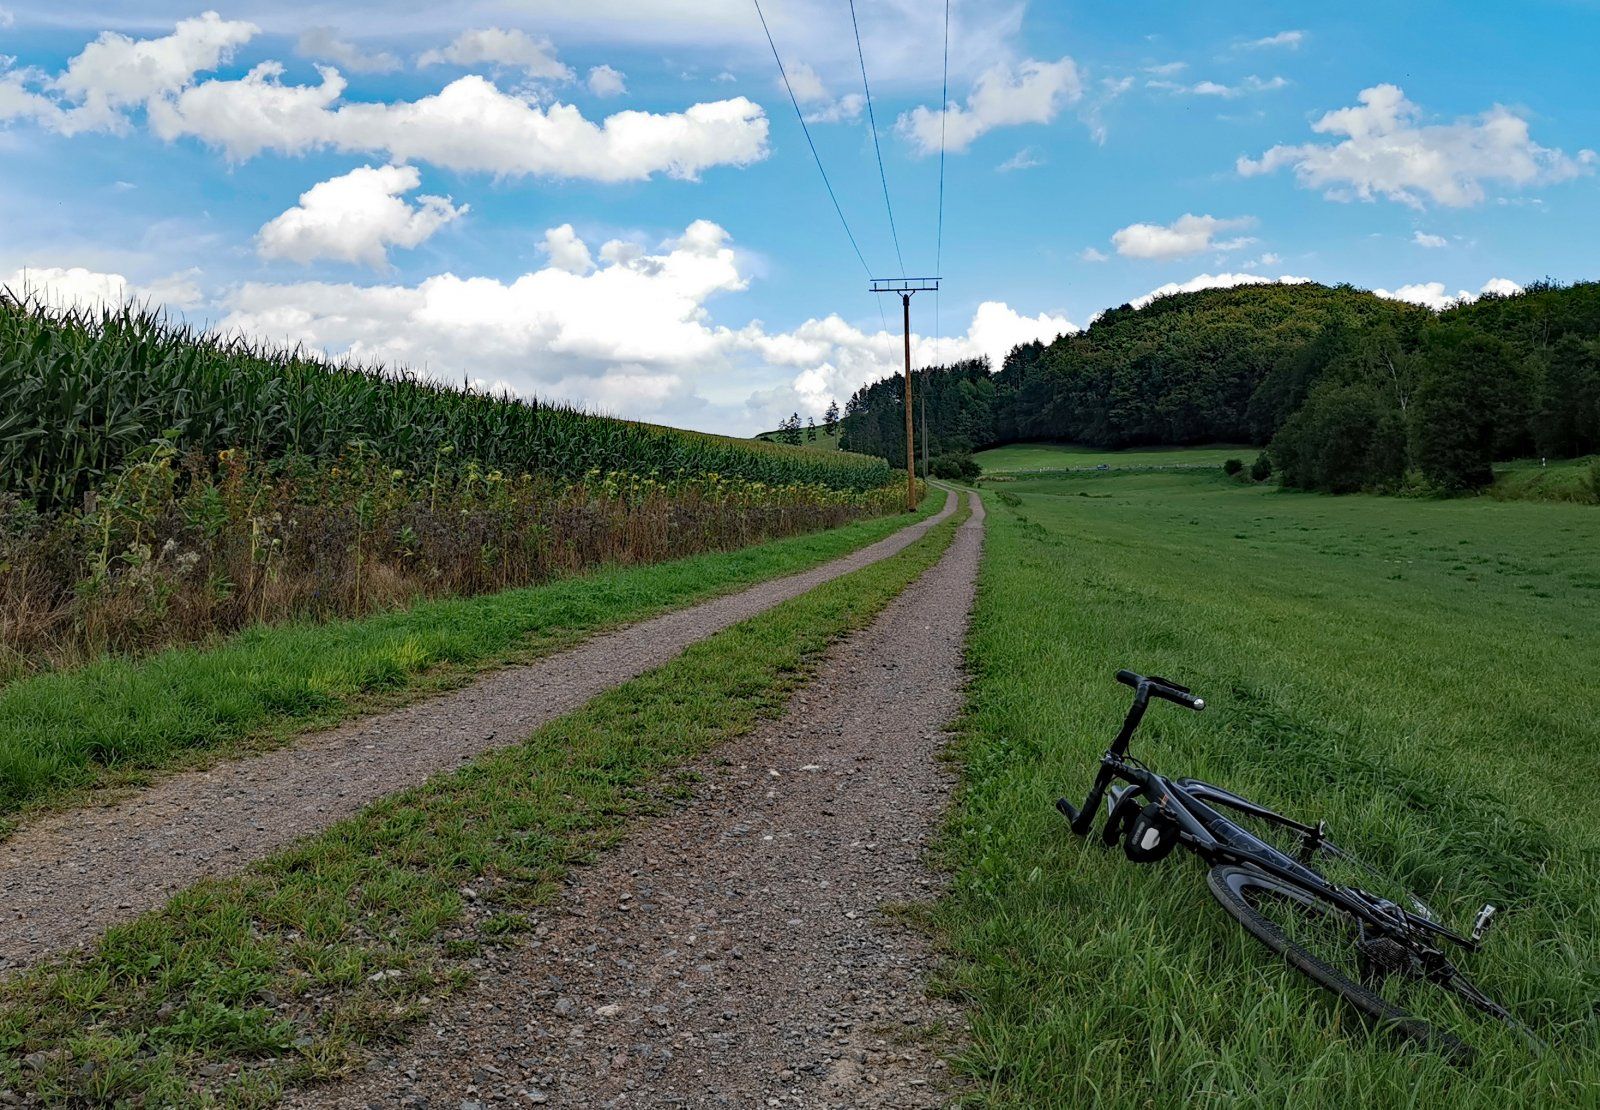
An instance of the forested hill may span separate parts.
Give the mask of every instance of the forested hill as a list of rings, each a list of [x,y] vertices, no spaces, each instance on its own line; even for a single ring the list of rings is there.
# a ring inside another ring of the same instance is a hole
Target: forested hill
[[[1513,297],[1490,296],[1440,314],[1353,288],[1305,283],[1208,290],[1160,298],[1140,309],[1126,306],[1107,312],[1082,333],[1014,348],[996,374],[981,360],[920,372],[934,455],[957,454],[1017,440],[1060,439],[1106,447],[1227,441],[1266,445],[1288,484],[1336,490],[1393,487],[1413,473],[1442,488],[1472,487],[1488,481],[1490,460],[1537,452],[1561,458],[1600,450],[1600,282],[1561,287],[1541,283]],[[888,380],[858,390],[845,409],[843,446],[896,461],[905,456],[899,384]]]

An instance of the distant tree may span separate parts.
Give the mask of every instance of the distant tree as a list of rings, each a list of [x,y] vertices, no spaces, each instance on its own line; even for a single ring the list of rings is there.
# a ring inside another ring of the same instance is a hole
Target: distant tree
[[[830,437],[835,437],[838,432],[838,426],[840,418],[840,410],[836,400],[831,400],[825,415],[825,424],[826,434]]]
[[[1570,334],[1561,338],[1550,351],[1541,368],[1535,424],[1538,449],[1541,455],[1560,457],[1580,456],[1600,450],[1600,340],[1584,341]]]
[[[1340,493],[1394,486],[1403,477],[1405,466],[1405,439],[1396,408],[1379,386],[1363,382],[1349,385],[1325,383],[1316,388],[1273,438],[1270,451],[1286,486]]]
[[[980,476],[981,468],[969,453],[952,453],[931,458],[930,469],[933,477],[968,482],[974,481]]]
[[[806,436],[807,440],[813,443],[817,441],[818,435],[817,427],[813,417],[808,416],[807,423]]]
[[[1244,469],[1244,464],[1242,460],[1237,458],[1228,458],[1223,465],[1224,473],[1230,477],[1238,476]]]
[[[1434,329],[1425,348],[1422,378],[1409,411],[1411,456],[1427,481],[1445,491],[1480,489],[1492,481],[1491,463],[1496,436],[1495,422],[1502,412],[1496,397],[1503,383],[1516,377],[1517,361],[1509,347],[1499,339],[1456,325]]]
[[[798,446],[802,441],[802,426],[798,413],[793,413],[790,417],[781,423],[779,429],[779,438],[785,443]]]
[[[1265,452],[1260,452],[1250,468],[1250,477],[1257,482],[1262,482],[1272,475],[1272,465],[1269,455]]]

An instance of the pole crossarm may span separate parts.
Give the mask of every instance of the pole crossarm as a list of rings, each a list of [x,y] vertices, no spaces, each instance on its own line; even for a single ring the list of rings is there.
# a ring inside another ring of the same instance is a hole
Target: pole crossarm
[[[872,279],[869,292],[877,293],[911,294],[922,291],[935,291],[939,289],[940,277],[922,278]]]

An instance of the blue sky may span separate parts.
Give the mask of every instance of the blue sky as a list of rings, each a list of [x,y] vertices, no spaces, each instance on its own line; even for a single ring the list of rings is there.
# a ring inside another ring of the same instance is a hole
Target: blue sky
[[[140,296],[211,325],[680,425],[747,435],[793,410],[811,414],[899,365],[898,304],[879,305],[831,207],[749,0],[391,4],[243,2],[228,6],[0,1],[0,279],[61,301]],[[1353,283],[1433,305],[1542,278],[1593,279],[1600,192],[1600,87],[1591,76],[1599,3],[1306,5],[954,3],[948,110],[940,117],[942,3],[856,0],[884,164],[907,272],[934,269],[939,127],[946,133],[943,295],[915,303],[916,361],[1002,352],[1014,342],[1086,325],[1096,312],[1167,288],[1287,278]],[[768,20],[850,224],[875,276],[898,276],[846,0],[765,0]]]

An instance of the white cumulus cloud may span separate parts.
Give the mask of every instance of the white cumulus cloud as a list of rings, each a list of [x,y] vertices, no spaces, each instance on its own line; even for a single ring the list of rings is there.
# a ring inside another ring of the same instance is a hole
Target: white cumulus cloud
[[[1483,296],[1513,296],[1522,292],[1524,287],[1510,279],[1499,277],[1491,279],[1480,288],[1479,294]]]
[[[819,74],[808,63],[796,61],[786,66],[782,74],[773,79],[780,92],[786,87],[802,105],[812,104],[830,99],[830,95]]]
[[[262,61],[241,78],[195,80],[200,71],[216,68],[259,30],[252,23],[228,22],[211,12],[178,23],[172,35],[140,41],[107,31],[78,54],[58,76],[11,68],[0,57],[0,121],[30,118],[65,134],[87,129],[123,130],[141,105],[151,132],[168,141],[189,137],[222,150],[235,162],[269,151],[293,155],[328,149],[506,177],[539,176],[612,182],[643,180],[659,173],[691,180],[709,166],[750,164],[767,156],[768,122],[762,107],[743,97],[693,105],[681,112],[622,111],[595,123],[570,104],[542,104],[536,85],[527,96],[505,91],[484,75],[463,75],[436,93],[413,100],[345,102],[346,80],[338,69],[320,65],[316,84],[285,84],[282,62]],[[522,70],[531,79],[572,80],[572,71],[553,56],[547,42],[518,31],[467,31],[448,47],[423,57],[469,65],[481,61]],[[313,35],[308,47],[328,51],[349,47],[330,35]],[[614,88],[622,74],[596,66],[598,88]]]
[[[57,308],[96,311],[132,303],[179,309],[195,307],[204,299],[195,280],[197,270],[173,274],[146,283],[135,283],[118,273],[94,271],[83,267],[22,267],[0,281],[0,286],[14,295]]]
[[[121,111],[187,86],[199,72],[214,69],[260,30],[249,22],[223,20],[215,11],[207,11],[199,17],[178,21],[172,35],[138,41],[118,33],[106,31],[70,60],[66,69],[49,84],[72,105],[59,122],[59,129],[68,134],[92,129],[118,129],[126,125]]]
[[[552,267],[572,274],[583,275],[596,268],[587,244],[578,236],[570,223],[546,230],[540,249],[549,257]],[[606,260],[613,262],[626,261],[626,257],[614,247]],[[638,254],[644,253],[640,247]]]
[[[1470,303],[1485,295],[1510,296],[1521,292],[1523,287],[1507,278],[1493,278],[1484,284],[1477,293],[1462,289],[1453,295],[1447,293],[1445,283],[1437,281],[1403,285],[1392,291],[1382,288],[1374,289],[1373,293],[1378,297],[1420,305],[1437,312],[1465,303]]]
[[[1208,215],[1185,214],[1168,225],[1136,223],[1116,231],[1110,238],[1118,253],[1127,257],[1146,259],[1171,259],[1202,252],[1209,249],[1229,250],[1244,246],[1255,240],[1244,238],[1216,242],[1217,233],[1251,227],[1255,222],[1253,217],[1223,219]]]
[[[1168,80],[1150,80],[1146,82],[1146,87],[1175,93],[1233,99],[1246,95],[1279,90],[1288,86],[1289,81],[1280,75],[1266,79],[1250,74],[1237,84],[1230,85],[1210,80],[1204,80],[1191,84],[1178,83]]]
[[[918,106],[900,117],[896,126],[920,154],[929,154],[940,150],[942,126],[946,149],[957,152],[965,150],[980,136],[998,127],[1052,122],[1064,106],[1078,103],[1084,96],[1084,84],[1077,66],[1069,56],[1054,62],[1027,60],[1014,66],[999,62],[979,75],[963,106],[952,101],[941,110]]]
[[[339,36],[336,27],[319,26],[306,29],[297,40],[296,51],[299,55],[317,61],[328,61],[352,73],[390,73],[403,67],[400,59],[387,51],[366,51]]]
[[[27,71],[18,72],[4,69],[5,58],[0,57],[0,122],[19,120],[30,120],[59,130],[64,124],[64,112],[56,102],[31,90],[28,86],[31,73]]]
[[[364,166],[317,184],[300,196],[299,203],[260,228],[256,246],[262,257],[287,259],[304,264],[321,258],[384,267],[391,247],[413,248],[468,211],[468,206],[454,207],[448,197],[421,195],[414,206],[403,197],[420,186],[420,173],[412,166],[393,165],[380,167]]]
[[[1471,206],[1484,200],[1489,186],[1520,188],[1566,180],[1592,171],[1597,155],[1585,149],[1575,157],[1533,142],[1527,120],[1500,104],[1479,115],[1444,124],[1423,124],[1421,111],[1396,85],[1384,84],[1361,91],[1358,106],[1329,111],[1311,126],[1319,134],[1344,137],[1334,142],[1275,146],[1257,158],[1241,157],[1236,164],[1240,175],[1253,176],[1291,167],[1304,187],[1322,189],[1331,200],[1371,199],[1380,196],[1420,209],[1427,200],[1449,207]]]
[[[531,79],[569,82],[575,76],[571,68],[558,59],[553,45],[548,38],[536,38],[521,30],[489,28],[465,31],[445,48],[426,51],[418,57],[418,65],[425,66],[447,63],[462,66],[485,64],[520,70]]]
[[[599,97],[607,98],[626,94],[626,81],[623,73],[609,65],[602,64],[591,68],[588,74],[587,84],[591,93]]]
[[[681,113],[618,112],[597,125],[570,104],[542,106],[503,91],[482,75],[462,76],[435,94],[412,101],[340,103],[347,84],[335,69],[323,69],[317,85],[283,85],[283,66],[268,61],[238,80],[208,80],[150,105],[150,126],[163,139],[192,137],[222,149],[237,162],[267,151],[296,155],[319,149],[385,154],[395,162],[422,161],[454,170],[484,172],[506,177],[533,175],[613,182],[645,179],[659,172],[689,180],[713,165],[747,165],[766,157],[768,122],[761,107],[743,97],[694,105]]]
[[[1306,33],[1301,30],[1287,30],[1272,35],[1248,41],[1243,44],[1247,48],[1262,48],[1283,47],[1291,49],[1298,49],[1306,39]]]
[[[1414,244],[1428,249],[1436,249],[1445,247],[1448,243],[1447,239],[1438,235],[1415,230],[1412,240]]]
[[[863,93],[847,93],[835,99],[820,76],[811,66],[803,62],[795,62],[785,68],[788,86],[795,98],[804,108],[803,115],[806,122],[812,124],[838,123],[858,119],[866,104]],[[775,79],[780,90],[785,88],[783,76]]]

